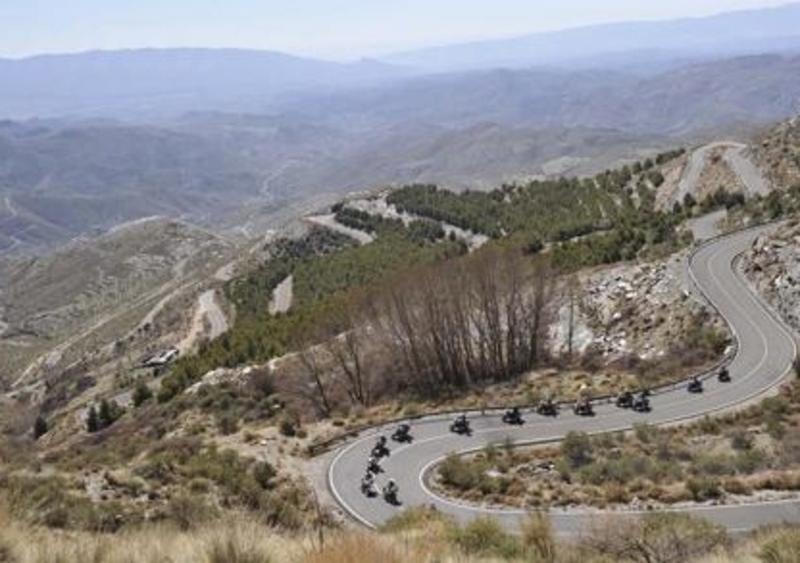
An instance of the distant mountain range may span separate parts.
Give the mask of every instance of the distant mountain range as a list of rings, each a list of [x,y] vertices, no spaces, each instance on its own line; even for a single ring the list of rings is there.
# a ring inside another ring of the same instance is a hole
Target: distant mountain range
[[[39,56],[18,60],[0,59],[0,117],[15,118],[65,116],[106,116],[153,119],[194,110],[223,109],[240,111],[255,108],[264,109],[299,92],[334,91],[371,85],[407,74],[406,70],[375,61],[364,61],[346,64],[303,58],[276,52],[227,49],[143,49]]]
[[[539,175],[590,173],[645,154],[715,134],[744,131],[800,113],[800,54],[788,53],[799,44],[800,3],[783,7],[693,20],[610,25],[397,55],[386,60],[341,64],[269,52],[203,49],[131,50],[43,56],[0,63],[0,255],[46,249],[79,235],[100,232],[122,222],[156,214],[183,218],[214,227],[244,218],[275,217],[289,204],[294,211],[377,185],[430,181],[457,188],[482,188]],[[762,51],[772,53],[706,60],[714,54]],[[478,69],[439,73],[438,69]],[[253,234],[246,224],[240,232]]]
[[[520,68],[537,66],[626,68],[642,71],[663,70],[663,66],[709,59],[776,52],[800,51],[800,2],[778,7],[731,12],[709,17],[646,22],[622,22],[525,35],[513,38],[448,45],[394,54],[381,58],[388,63],[438,71],[498,68]]]
[[[147,49],[38,56],[17,60],[0,59],[0,118],[61,117],[109,117],[152,120],[192,111],[265,112],[276,113],[299,98],[347,92],[374,86],[394,86],[433,73],[505,68],[516,69],[615,69],[630,73],[651,75],[702,61],[766,53],[800,53],[800,2],[780,7],[728,13],[712,17],[669,21],[620,23],[533,34],[516,38],[436,47],[346,64],[317,60],[277,52],[228,49]]]
[[[570,128],[575,127],[617,129],[637,133],[660,133],[682,135],[739,124],[766,123],[800,111],[800,56],[761,55],[689,65],[651,76],[642,76],[614,71],[592,70],[494,70],[444,74],[421,78],[388,88],[382,87],[297,105],[305,118],[328,123],[395,123],[413,120],[420,122],[462,127],[477,121],[489,121],[509,126]]]

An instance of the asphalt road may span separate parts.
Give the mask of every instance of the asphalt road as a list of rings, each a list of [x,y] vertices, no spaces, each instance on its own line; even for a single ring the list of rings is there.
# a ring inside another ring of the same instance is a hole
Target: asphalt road
[[[707,379],[703,394],[691,395],[682,385],[656,392],[652,398],[653,411],[645,414],[620,409],[611,404],[595,405],[596,417],[579,417],[566,408],[555,418],[546,418],[524,409],[525,425],[512,427],[501,423],[499,412],[469,413],[473,433],[471,437],[459,436],[448,431],[450,417],[431,417],[412,422],[413,444],[407,445],[391,444],[391,455],[383,461],[384,472],[377,479],[378,486],[393,477],[399,485],[401,506],[395,507],[378,498],[368,498],[360,492],[360,480],[365,471],[367,456],[378,434],[391,434],[394,428],[378,428],[343,446],[332,460],[328,472],[328,484],[334,497],[351,516],[368,527],[376,527],[409,505],[431,505],[463,522],[480,515],[490,514],[513,530],[525,515],[523,511],[463,505],[437,496],[425,486],[424,474],[449,453],[480,449],[489,443],[503,443],[509,439],[519,444],[556,441],[570,431],[603,432],[630,428],[634,423],[669,424],[739,407],[771,392],[789,373],[796,351],[795,337],[765,306],[735,271],[735,257],[749,247],[757,235],[770,227],[740,233],[710,242],[698,249],[690,260],[690,276],[709,301],[714,304],[730,325],[739,345],[730,363],[731,383],[718,383],[714,377]],[[800,520],[800,500],[738,505],[700,506],[684,510],[723,524],[732,531],[748,530],[765,524]],[[595,510],[550,510],[555,530],[564,536],[578,533],[600,513]]]
[[[766,196],[769,192],[769,185],[753,162],[745,154],[748,145],[731,141],[718,141],[703,146],[693,151],[689,158],[687,165],[679,182],[676,200],[682,202],[686,194],[690,193],[695,194],[700,175],[705,167],[708,153],[714,149],[725,148],[724,160],[737,175],[746,189],[749,195],[757,195]]]

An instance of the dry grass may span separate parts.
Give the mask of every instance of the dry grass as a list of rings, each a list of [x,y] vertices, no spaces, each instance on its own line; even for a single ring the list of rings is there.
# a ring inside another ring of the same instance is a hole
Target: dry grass
[[[0,560],[21,563],[147,563],[159,561],[174,563],[264,563],[302,560],[302,543],[279,537],[273,530],[245,519],[230,521],[189,532],[182,532],[171,526],[150,526],[142,529],[114,535],[80,533],[23,527],[9,522],[6,516],[0,515]]]
[[[181,531],[174,526],[154,524],[116,534],[96,534],[31,527],[14,522],[0,504],[0,563],[281,563],[403,563],[524,561],[534,563],[631,563],[655,561],[673,561],[683,563],[795,563],[800,561],[800,528],[788,527],[764,530],[736,544],[731,544],[721,529],[690,517],[654,513],[639,522],[625,521],[611,517],[599,520],[595,528],[574,546],[555,539],[549,519],[545,514],[534,514],[524,523],[521,536],[515,538],[501,531],[487,535],[485,531],[494,529],[487,520],[473,525],[458,527],[446,518],[418,510],[394,527],[394,532],[374,533],[348,531],[326,532],[322,545],[316,536],[284,537],[254,520],[239,516],[188,531]],[[502,539],[501,544],[513,543],[517,547],[506,557],[492,549],[484,550],[495,539]],[[492,541],[480,543],[480,549],[465,550],[463,544],[488,539]],[[634,544],[648,547],[645,551],[629,549]],[[641,559],[644,553],[652,554],[652,559]]]
[[[427,563],[455,560],[453,554],[446,544],[441,541],[435,542],[428,538],[423,542],[420,537],[408,536],[402,537],[362,533],[343,533],[325,545],[324,549],[307,553],[297,561],[304,563],[351,563],[362,562],[399,563],[412,562]]]

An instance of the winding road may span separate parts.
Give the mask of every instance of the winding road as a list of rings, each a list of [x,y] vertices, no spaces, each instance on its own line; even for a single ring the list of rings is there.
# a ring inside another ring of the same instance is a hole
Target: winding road
[[[775,227],[766,226],[740,232],[707,242],[696,250],[689,261],[689,275],[706,299],[716,307],[731,327],[738,345],[729,367],[733,382],[720,384],[714,377],[706,381],[704,394],[692,395],[681,385],[657,391],[652,398],[653,411],[645,414],[620,409],[611,404],[597,404],[594,418],[581,418],[564,408],[558,417],[550,419],[525,410],[525,425],[512,427],[501,423],[499,412],[471,413],[472,437],[458,436],[448,431],[450,417],[430,416],[412,423],[413,444],[406,445],[391,444],[391,456],[383,461],[384,472],[376,480],[380,486],[390,477],[397,481],[403,506],[395,507],[378,498],[368,498],[360,492],[360,479],[364,472],[367,458],[378,434],[391,434],[392,428],[377,428],[362,435],[338,451],[328,467],[328,486],[335,499],[348,514],[367,527],[375,528],[407,506],[431,505],[463,522],[488,513],[510,529],[515,529],[526,514],[520,510],[471,506],[440,497],[426,486],[425,474],[449,453],[479,450],[489,443],[502,443],[509,439],[519,445],[560,441],[569,431],[602,432],[629,429],[637,422],[665,425],[741,407],[773,392],[788,374],[796,354],[795,337],[751,290],[736,269],[737,256],[750,247],[755,238]],[[748,530],[765,524],[800,520],[800,503],[799,499],[747,504],[685,507],[681,509],[722,524],[732,531]],[[554,527],[562,535],[577,535],[601,512],[596,510],[565,509],[549,511]]]

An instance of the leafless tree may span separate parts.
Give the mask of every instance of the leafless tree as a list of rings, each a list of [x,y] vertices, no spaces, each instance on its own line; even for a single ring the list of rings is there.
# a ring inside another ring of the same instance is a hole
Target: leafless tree
[[[329,417],[332,411],[332,405],[328,388],[329,381],[327,381],[324,371],[317,355],[319,351],[314,348],[306,348],[298,354],[298,358],[305,371],[306,379],[301,378],[299,384],[304,387],[310,386],[315,392],[309,396],[324,416]]]

